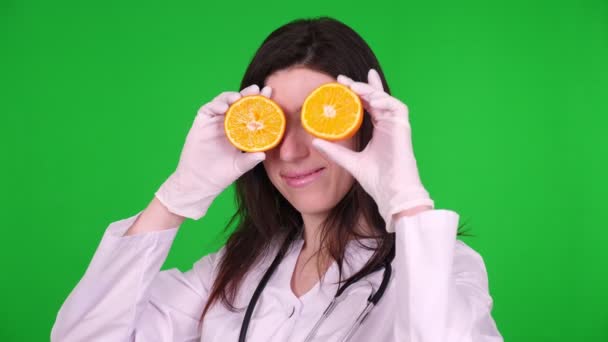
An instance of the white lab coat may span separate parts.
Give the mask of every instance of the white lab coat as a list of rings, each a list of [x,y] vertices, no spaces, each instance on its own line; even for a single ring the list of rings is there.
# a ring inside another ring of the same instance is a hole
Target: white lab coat
[[[83,277],[62,305],[51,332],[51,341],[138,341],[171,341],[214,342],[237,341],[245,310],[231,312],[222,305],[214,305],[201,326],[199,319],[217,271],[218,260],[224,249],[199,259],[188,272],[182,272],[177,269],[160,270],[179,228],[122,237],[141,212],[132,217],[111,223],[107,229]],[[481,255],[456,238],[459,215],[452,210],[434,209],[411,216],[401,217],[396,223],[396,253],[391,280],[384,296],[353,337],[352,341],[461,342],[494,342],[503,341],[491,315],[493,301],[488,291],[487,273]],[[335,294],[338,274],[335,262],[329,269],[323,280],[298,299],[290,289],[290,279],[304,240],[300,239],[290,250],[269,281],[256,306],[247,335],[247,341],[302,341]],[[339,341],[365,305],[372,287],[377,289],[383,276],[379,271],[356,283],[347,290],[343,300],[320,328],[314,341]],[[275,254],[260,262],[247,276],[236,299],[236,307],[246,307],[256,286]],[[352,242],[346,249],[352,265],[346,265],[346,277],[359,269],[372,254]]]

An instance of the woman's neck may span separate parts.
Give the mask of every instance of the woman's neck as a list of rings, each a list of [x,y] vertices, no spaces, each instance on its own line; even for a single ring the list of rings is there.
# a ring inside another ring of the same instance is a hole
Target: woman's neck
[[[302,214],[303,226],[303,237],[305,245],[304,246],[305,250],[310,254],[314,254],[321,250],[321,239],[322,225],[327,215],[315,214]],[[375,236],[374,231],[367,223],[365,219],[361,216],[358,220],[353,232],[365,236]]]

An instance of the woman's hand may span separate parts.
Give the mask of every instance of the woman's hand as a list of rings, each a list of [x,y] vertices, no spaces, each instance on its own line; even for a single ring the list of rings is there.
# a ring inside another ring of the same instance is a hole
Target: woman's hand
[[[342,146],[320,139],[314,139],[312,143],[315,147],[352,174],[365,190],[374,199],[385,222],[387,231],[394,232],[393,215],[400,213],[408,209],[425,205],[434,208],[434,202],[421,182],[412,146],[408,107],[404,103],[384,92],[381,79],[377,71],[371,69],[368,74],[368,83],[354,81],[342,74],[337,77],[338,82],[348,86],[361,97],[365,110],[370,113],[374,125],[373,136],[363,151],[356,152]]]
[[[187,136],[176,171],[160,186],[155,195],[169,211],[178,215],[198,220],[205,214],[212,201],[227,187],[243,174],[251,169],[266,157],[264,152],[244,153],[233,146],[227,139],[224,129],[224,116],[229,106],[243,96],[260,94],[270,98],[272,88],[266,87],[260,91],[258,85],[252,85],[239,92],[224,92],[211,101],[200,108]]]

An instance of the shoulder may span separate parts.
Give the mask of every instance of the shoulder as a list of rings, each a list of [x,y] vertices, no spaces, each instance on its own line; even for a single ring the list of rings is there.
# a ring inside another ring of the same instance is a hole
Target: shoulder
[[[184,296],[190,294],[204,298],[210,290],[214,280],[217,274],[218,264],[224,252],[224,246],[216,252],[206,255],[194,262],[192,268],[184,272],[176,268],[167,269],[159,272],[153,282],[151,289],[151,297]],[[188,291],[179,291],[183,289]]]
[[[203,285],[210,287],[215,280],[220,270],[221,263],[228,251],[224,244],[218,251],[209,254],[201,258],[194,263],[191,272],[193,276],[197,277]],[[268,249],[259,255],[256,261],[250,266],[245,278],[257,275],[259,269],[264,269],[269,266],[280,247],[280,244],[275,241],[273,241]],[[229,260],[229,262],[234,263],[234,260]]]
[[[165,288],[186,286],[199,291],[209,291],[215,281],[220,270],[222,260],[226,254],[227,250],[225,244],[217,251],[206,255],[194,262],[192,268],[185,272],[181,272],[178,268],[173,268],[160,272],[155,280],[156,285]],[[274,258],[280,247],[280,243],[272,243],[270,247],[266,252],[261,254],[255,264],[251,266],[245,278],[255,277],[261,277],[258,271],[268,267]]]
[[[206,255],[201,258],[194,263],[191,271],[203,282],[215,279],[217,272],[219,268],[219,264],[226,252],[226,248],[227,247],[223,246],[215,252]]]

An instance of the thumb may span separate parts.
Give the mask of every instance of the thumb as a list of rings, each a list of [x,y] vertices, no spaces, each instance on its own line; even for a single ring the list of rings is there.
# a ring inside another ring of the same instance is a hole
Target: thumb
[[[246,152],[244,153],[240,153],[236,158],[235,162],[235,166],[238,172],[242,174],[248,171],[265,159],[265,152],[260,152],[250,153]]]
[[[327,156],[333,161],[345,169],[352,174],[355,178],[357,177],[356,172],[358,153],[335,143],[330,142],[320,139],[316,138],[312,140],[312,145],[320,151]]]

